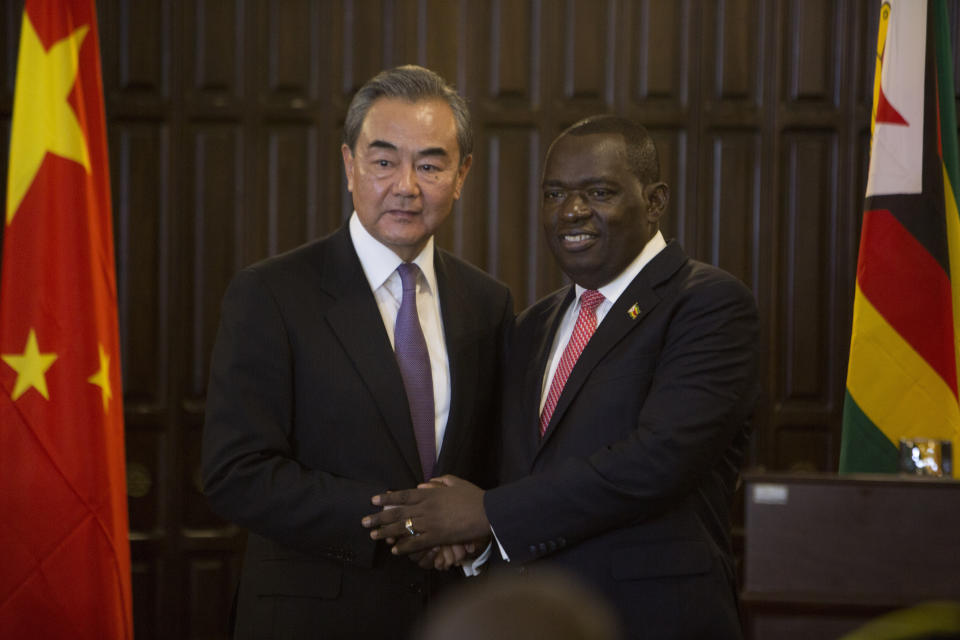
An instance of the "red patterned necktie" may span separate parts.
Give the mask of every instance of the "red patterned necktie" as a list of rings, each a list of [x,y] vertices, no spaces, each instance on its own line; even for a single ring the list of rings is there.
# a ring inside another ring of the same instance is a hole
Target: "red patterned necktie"
[[[546,430],[565,384],[575,364],[597,326],[596,309],[605,299],[603,295],[595,290],[585,290],[581,296],[581,305],[578,317],[572,333],[553,377],[547,398],[540,416],[540,433],[542,438]]]

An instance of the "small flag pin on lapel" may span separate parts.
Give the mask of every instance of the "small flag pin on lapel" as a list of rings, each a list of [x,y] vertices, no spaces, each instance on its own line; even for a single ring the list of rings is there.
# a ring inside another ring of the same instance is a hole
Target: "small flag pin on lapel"
[[[634,303],[632,307],[629,308],[627,312],[628,316],[632,319],[636,319],[640,315],[641,311],[638,303]]]

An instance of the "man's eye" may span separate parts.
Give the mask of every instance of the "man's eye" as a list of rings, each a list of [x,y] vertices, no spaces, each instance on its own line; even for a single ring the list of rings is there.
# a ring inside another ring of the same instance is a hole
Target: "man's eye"
[[[424,164],[420,166],[420,170],[427,173],[434,173],[440,171],[439,167],[431,164]]]
[[[613,191],[608,189],[597,189],[593,189],[589,191],[590,198],[601,199],[605,199],[610,197],[613,195]]]
[[[558,200],[562,199],[565,195],[563,191],[557,190],[550,190],[544,192],[544,198],[547,200]]]
[[[384,168],[389,167],[390,165],[390,161],[383,159],[379,159],[374,161],[374,164],[379,167]]]

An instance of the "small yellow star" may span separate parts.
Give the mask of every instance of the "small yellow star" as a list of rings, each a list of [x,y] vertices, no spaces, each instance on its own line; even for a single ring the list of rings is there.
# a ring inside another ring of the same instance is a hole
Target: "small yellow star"
[[[109,405],[109,401],[112,397],[112,393],[109,374],[109,367],[110,357],[103,348],[102,344],[98,344],[100,368],[94,375],[87,379],[88,382],[101,387],[103,405],[105,414],[108,412]]]
[[[84,132],[68,99],[76,81],[79,51],[89,27],[85,24],[45,50],[26,12],[24,12],[16,81],[11,132],[6,219],[8,226],[33,181],[47,152],[78,162],[90,173],[90,160]]]
[[[7,364],[17,372],[17,377],[12,394],[12,400],[16,400],[31,388],[35,388],[45,399],[49,400],[49,396],[45,376],[46,372],[58,357],[56,353],[40,353],[35,332],[32,327],[29,332],[24,351],[22,355],[8,354],[0,356]]]

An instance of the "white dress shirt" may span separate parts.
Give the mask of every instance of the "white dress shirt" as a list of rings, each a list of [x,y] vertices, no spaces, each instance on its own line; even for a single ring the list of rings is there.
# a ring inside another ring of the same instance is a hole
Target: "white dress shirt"
[[[440,453],[450,408],[451,388],[448,356],[446,348],[434,262],[434,241],[432,236],[424,248],[413,261],[419,267],[421,272],[417,279],[417,310],[430,358],[435,410],[435,433],[436,453]],[[376,300],[391,346],[394,346],[394,333],[397,316],[402,299],[402,285],[397,268],[403,261],[399,256],[372,236],[363,226],[355,211],[349,221],[350,236],[367,280]]]
[[[646,244],[636,258],[615,278],[597,290],[604,296],[604,301],[596,308],[597,325],[598,329],[602,321],[613,305],[627,287],[647,264],[661,251],[667,246],[662,234],[659,230]],[[557,331],[551,350],[552,354],[542,380],[540,407],[540,413],[546,401],[552,380],[575,326],[580,310],[581,295],[587,289],[575,284],[575,299],[565,312]]]

